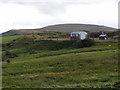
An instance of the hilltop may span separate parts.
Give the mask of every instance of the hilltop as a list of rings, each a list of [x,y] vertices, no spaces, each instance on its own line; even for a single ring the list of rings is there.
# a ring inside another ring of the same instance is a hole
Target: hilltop
[[[41,28],[40,30],[43,31],[48,31],[46,30],[53,31],[51,30],[56,31],[66,32],[79,31],[86,31],[93,32],[106,31],[114,31],[117,29],[105,26],[98,25],[86,24],[59,24],[57,25],[53,25]]]
[[[111,32],[112,31],[116,31],[116,29],[114,28],[109,27],[105,26],[98,25],[86,24],[58,24],[56,25],[52,25],[41,28],[33,29],[24,29],[14,30],[10,30],[1,34],[4,36],[15,35],[21,34],[19,35],[23,34],[34,33],[40,33],[46,31],[53,31],[66,32],[81,31],[96,32],[102,31],[106,31],[107,33],[107,31]]]

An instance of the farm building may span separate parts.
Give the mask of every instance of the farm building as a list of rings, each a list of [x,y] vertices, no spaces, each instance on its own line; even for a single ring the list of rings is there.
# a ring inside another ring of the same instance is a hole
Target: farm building
[[[99,37],[100,40],[106,40],[108,38],[107,34],[100,34]]]
[[[79,31],[81,32],[71,32],[70,36],[71,34],[71,37],[72,40],[78,39],[82,39],[81,40],[88,38],[88,33],[84,31]]]

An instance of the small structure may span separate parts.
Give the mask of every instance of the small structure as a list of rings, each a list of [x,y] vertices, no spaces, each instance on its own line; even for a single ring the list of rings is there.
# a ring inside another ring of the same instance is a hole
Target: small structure
[[[81,32],[71,32],[70,36],[71,34],[71,40],[81,39],[82,40],[88,38],[88,33],[84,31],[79,31]]]
[[[107,34],[100,34],[99,37],[100,40],[104,40],[108,39],[108,38]]]

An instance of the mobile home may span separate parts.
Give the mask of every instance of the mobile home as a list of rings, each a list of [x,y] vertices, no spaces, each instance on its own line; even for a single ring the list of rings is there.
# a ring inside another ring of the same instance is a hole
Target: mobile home
[[[71,32],[70,37],[71,35],[71,40],[79,39],[84,40],[82,39],[87,39],[88,37],[88,33],[84,31],[79,31],[81,32]]]

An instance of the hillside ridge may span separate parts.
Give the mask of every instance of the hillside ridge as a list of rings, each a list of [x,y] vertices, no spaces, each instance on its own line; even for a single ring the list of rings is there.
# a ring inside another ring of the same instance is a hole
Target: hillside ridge
[[[104,31],[116,31],[117,29],[110,27],[100,25],[88,24],[57,24],[55,25],[51,25],[40,28],[32,29],[23,29],[15,30],[17,29],[7,31],[7,32],[2,33],[2,36],[17,35],[33,33],[40,33],[46,31],[55,31],[66,32],[81,31],[95,32]]]

